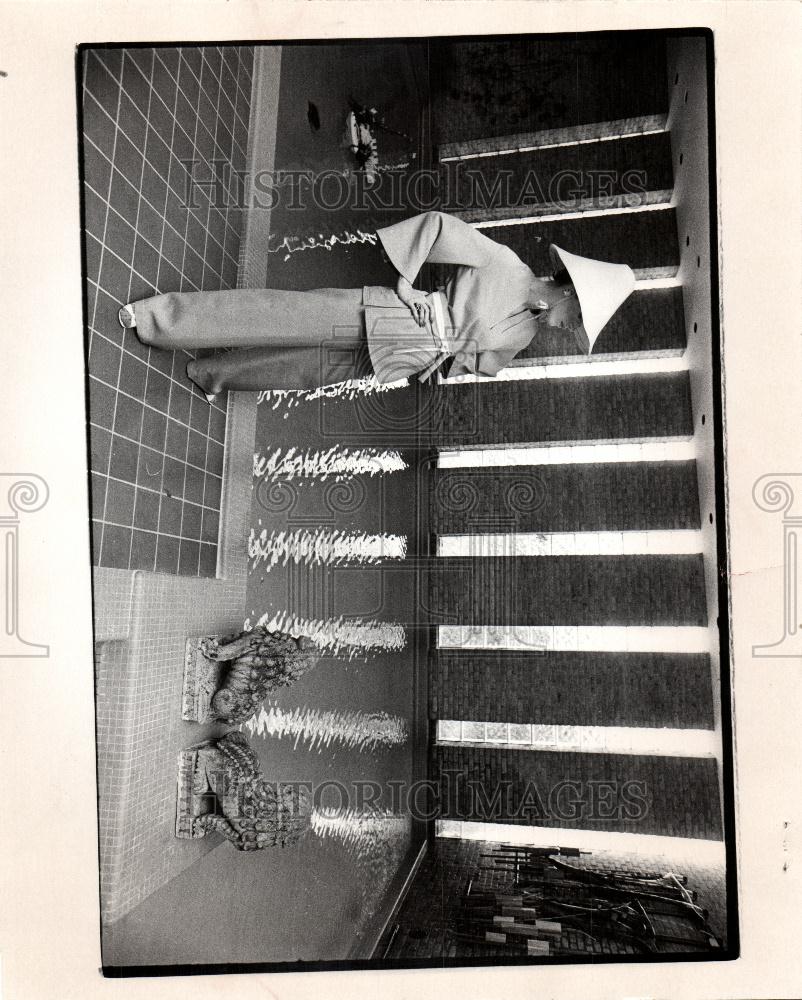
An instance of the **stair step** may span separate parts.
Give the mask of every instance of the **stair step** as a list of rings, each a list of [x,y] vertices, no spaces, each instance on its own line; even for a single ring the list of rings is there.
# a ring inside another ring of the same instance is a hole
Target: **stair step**
[[[628,33],[553,35],[523,35],[487,37],[477,40],[447,38],[431,42],[430,53],[433,140],[438,144],[469,141],[481,136],[526,132],[647,115],[668,110],[668,97],[665,38],[656,32]]]
[[[677,287],[635,290],[611,319],[596,343],[591,358],[600,360],[676,356],[684,354],[686,345],[682,287]],[[516,356],[512,365],[572,359],[584,359],[573,337],[566,336],[565,331],[543,327],[527,348]]]
[[[637,531],[691,529],[700,528],[700,520],[695,461],[666,463],[648,462],[448,469],[442,468],[433,471],[429,510],[429,530],[438,534],[505,532]]]
[[[722,834],[716,759],[679,757],[508,749],[439,744],[432,752],[432,778],[450,793],[441,795],[441,818],[483,822],[515,823],[550,827],[617,831],[643,834],[721,840]],[[455,775],[468,775],[476,781],[455,780]]]
[[[447,162],[440,166],[440,181],[447,205],[454,205],[454,214],[468,222],[488,221],[592,210],[603,210],[637,205],[666,203],[671,200],[673,181],[670,138],[666,131],[649,135],[635,135],[603,142],[512,152],[505,155]]]
[[[484,235],[511,248],[539,276],[549,275],[552,270],[548,254],[549,245],[553,243],[570,252],[605,261],[629,264],[638,278],[673,277],[679,268],[679,254],[676,217],[674,208],[664,208],[595,214],[577,218],[527,222],[481,227]]]
[[[484,532],[484,525],[468,525],[472,533],[441,534],[436,537],[436,555],[447,558],[466,556],[489,557],[595,555],[692,554],[704,552],[702,530],[599,531],[533,532]]]
[[[634,441],[623,443],[576,443],[563,446],[545,443],[537,446],[483,447],[473,449],[440,451],[437,457],[437,467],[441,469],[451,468],[495,468],[517,466],[625,464],[629,463],[695,461],[696,449],[693,439],[686,436],[673,439]]]
[[[664,131],[667,123],[667,113],[661,113],[622,119],[568,126],[560,128],[518,133],[452,143],[443,143],[438,150],[440,162],[462,158],[502,155],[514,151],[523,151],[575,144],[587,144],[627,136]]]
[[[592,726],[627,726],[713,729],[713,716],[710,659],[707,654],[557,651],[545,653],[489,650],[435,650],[430,655],[429,714],[432,719],[484,720],[490,722],[530,723],[534,720],[546,724]]]
[[[463,720],[443,719],[436,722],[435,737],[438,743],[479,745],[483,746],[548,751],[682,757],[715,757],[717,746],[715,730],[711,729],[603,725],[591,726],[537,722],[531,723],[514,723],[479,720]]]
[[[427,566],[430,616],[433,624],[496,625],[705,626],[707,618],[702,554],[663,555],[459,557],[432,558]]]
[[[688,361],[680,355],[642,352],[637,354],[592,357],[581,356],[520,359],[502,369],[494,377],[477,374],[459,375],[459,382],[487,381],[492,378],[499,381],[526,381],[550,379],[593,378],[629,375],[648,375],[673,373],[689,371]]]
[[[625,375],[583,379],[554,379],[531,381],[492,381],[469,383],[443,383],[431,400],[427,430],[440,448],[474,448],[489,444],[496,446],[524,444],[616,441],[672,438],[693,436],[689,376],[687,371],[656,375]]]
[[[711,630],[706,626],[648,625],[530,625],[510,624],[506,625],[441,625],[437,626],[436,645],[438,649],[506,650],[544,653],[560,651],[609,652],[679,653],[687,654],[709,653],[711,646]]]

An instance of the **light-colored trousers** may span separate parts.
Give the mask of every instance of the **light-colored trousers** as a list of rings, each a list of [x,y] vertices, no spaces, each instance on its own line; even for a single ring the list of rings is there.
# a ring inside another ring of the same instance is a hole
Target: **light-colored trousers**
[[[163,294],[133,303],[137,335],[144,343],[166,350],[225,348],[229,350],[189,363],[189,376],[209,394],[228,390],[307,389],[372,374],[365,331],[362,289],[321,288],[308,291],[289,291],[272,289],[236,290]]]

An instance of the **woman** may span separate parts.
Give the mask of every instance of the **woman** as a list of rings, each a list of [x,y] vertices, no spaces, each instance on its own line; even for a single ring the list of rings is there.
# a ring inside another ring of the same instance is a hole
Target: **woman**
[[[427,212],[382,229],[376,233],[386,255],[398,273],[396,287],[366,286],[360,289],[318,289],[302,292],[269,289],[165,294],[123,306],[119,320],[145,343],[162,349],[234,348],[226,353],[189,362],[186,373],[209,397],[228,389],[307,389],[373,373],[382,384],[414,375],[423,381],[451,357],[448,376],[470,373],[494,376],[531,342],[540,324],[572,331],[582,351],[589,354],[599,333],[634,288],[634,275],[628,266],[595,261],[549,247],[556,278],[543,281],[509,248],[490,239],[473,226],[442,212]],[[443,290],[427,294],[412,287],[423,263],[456,265]]]

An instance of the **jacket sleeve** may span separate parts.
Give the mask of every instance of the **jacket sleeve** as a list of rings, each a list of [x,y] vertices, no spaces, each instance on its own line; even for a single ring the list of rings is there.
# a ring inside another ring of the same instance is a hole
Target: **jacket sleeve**
[[[482,268],[500,246],[472,226],[453,216],[432,210],[376,231],[385,252],[397,271],[413,284],[423,263],[451,264]]]

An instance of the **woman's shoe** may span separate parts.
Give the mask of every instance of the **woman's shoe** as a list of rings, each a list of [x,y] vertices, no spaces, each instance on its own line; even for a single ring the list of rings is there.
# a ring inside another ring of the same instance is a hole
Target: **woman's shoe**
[[[127,304],[120,308],[118,315],[118,319],[121,326],[125,329],[134,329],[136,326],[136,320],[133,305]]]
[[[213,403],[216,398],[216,394],[207,392],[202,382],[202,376],[197,361],[193,360],[187,363],[186,373],[189,378],[204,394],[206,399],[209,404]]]

